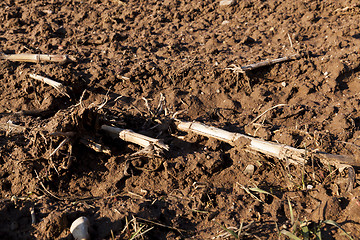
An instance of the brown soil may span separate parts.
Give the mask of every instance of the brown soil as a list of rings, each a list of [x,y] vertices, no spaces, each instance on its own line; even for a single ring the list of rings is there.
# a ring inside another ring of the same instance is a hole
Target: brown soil
[[[242,237],[252,239],[278,239],[280,230],[292,231],[290,202],[295,220],[308,223],[310,230],[320,226],[323,239],[347,239],[339,228],[320,221],[333,220],[355,239],[360,239],[360,188],[356,182],[352,191],[346,191],[347,174],[334,171],[334,166],[310,163],[304,166],[289,165],[283,161],[214,140],[176,131],[170,121],[174,113],[180,119],[197,121],[213,126],[297,147],[352,156],[359,161],[360,137],[360,6],[357,0],[332,0],[281,1],[239,0],[228,6],[221,6],[218,0],[181,1],[177,0],[67,0],[63,1],[3,0],[0,4],[0,50],[6,54],[21,53],[66,54],[76,57],[77,61],[68,64],[46,63],[25,63],[0,61],[1,94],[0,105],[0,239],[72,239],[69,228],[72,221],[81,215],[90,218],[92,239],[128,239],[143,225],[141,232],[153,228],[143,235],[143,239],[225,239],[223,227],[236,231],[242,226]],[[163,139],[170,149],[163,157],[144,157],[135,159],[130,155],[142,149],[138,146],[111,138],[98,128],[104,123],[130,129],[149,136]],[[302,58],[250,71],[245,75],[230,68],[299,53]],[[30,72],[46,76],[64,84],[70,96],[64,96],[51,87],[28,77]],[[55,132],[75,132],[74,136],[49,158],[50,154],[66,137],[49,135]],[[111,152],[96,152],[83,143],[85,138],[109,148]],[[244,188],[257,187],[273,195],[255,192],[250,195]],[[31,224],[30,207],[35,208],[36,224]],[[256,117],[277,104],[287,104],[272,109],[254,122]],[[250,165],[255,166],[254,172],[244,170]],[[9,127],[9,121],[21,127]],[[159,111],[159,102],[165,106]]]

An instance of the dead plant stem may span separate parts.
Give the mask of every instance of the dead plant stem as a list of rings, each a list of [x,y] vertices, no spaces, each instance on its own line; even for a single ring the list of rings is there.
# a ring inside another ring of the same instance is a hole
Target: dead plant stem
[[[231,145],[236,146],[239,140],[243,139],[250,142],[246,145],[251,149],[270,156],[289,161],[290,163],[297,164],[303,164],[312,157],[316,157],[325,165],[329,164],[334,165],[338,168],[345,168],[349,166],[360,166],[360,163],[351,157],[342,155],[331,154],[323,152],[313,151],[308,151],[305,149],[299,149],[286,145],[263,140],[248,136],[243,134],[230,132],[203,124],[196,122],[187,122],[176,119],[175,124],[178,129],[179,130],[187,132],[193,132],[200,135],[220,140],[228,143]]]
[[[54,62],[63,63],[75,61],[75,58],[68,55],[59,55],[39,54],[29,54],[25,53],[23,54],[10,54],[6,55],[4,54],[0,54],[0,60],[6,60],[24,62],[32,62],[36,63],[43,62]]]

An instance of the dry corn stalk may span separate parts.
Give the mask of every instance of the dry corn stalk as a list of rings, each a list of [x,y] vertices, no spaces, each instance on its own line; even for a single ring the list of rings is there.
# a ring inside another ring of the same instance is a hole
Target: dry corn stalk
[[[227,131],[196,122],[188,122],[177,120],[174,122],[179,130],[187,132],[193,132],[200,135],[217,139],[228,143],[234,146],[236,146],[239,141],[245,140],[249,141],[248,147],[251,149],[270,156],[289,161],[290,163],[297,164],[305,164],[307,160],[313,157],[317,158],[324,164],[330,164],[335,166],[339,169],[349,166],[360,166],[360,163],[354,159],[348,156],[331,154],[323,152],[316,152],[303,149],[299,149],[289,146],[259,139],[242,134]]]
[[[43,82],[51,86],[56,89],[59,93],[66,96],[70,98],[70,97],[67,93],[66,89],[64,85],[51,79],[38,75],[34,74],[29,74],[30,77],[36,80],[42,81]]]
[[[154,153],[161,153],[165,150],[168,151],[169,147],[160,140],[158,139],[153,138],[140,134],[128,129],[125,129],[113,127],[106,125],[102,125],[101,128],[103,130],[125,141],[133,143],[143,147],[146,149],[150,149],[154,151],[156,152]]]
[[[64,63],[68,62],[75,61],[75,58],[71,56],[67,55],[58,55],[38,54],[28,54],[24,53],[26,54],[10,54],[6,55],[4,54],[0,54],[0,59],[3,60],[17,61],[24,62],[32,62],[36,63],[45,61],[52,62]]]

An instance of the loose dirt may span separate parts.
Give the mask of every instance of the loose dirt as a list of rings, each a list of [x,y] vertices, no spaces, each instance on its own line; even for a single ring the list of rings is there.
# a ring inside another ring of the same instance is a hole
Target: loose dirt
[[[360,143],[360,27],[360,6],[357,0],[260,1],[256,0],[233,1],[231,5],[220,6],[220,1],[146,0],[67,0],[63,1],[3,0],[0,4],[0,50],[4,53],[68,54],[76,58],[75,62],[65,64],[49,63],[25,63],[2,60],[0,64],[1,93],[0,108],[0,239],[73,239],[68,228],[77,217],[86,216],[91,222],[91,239],[130,239],[132,235],[143,233],[143,239],[229,239],[232,231],[246,239],[278,239],[280,232],[286,230],[300,236],[306,225],[313,232],[320,231],[324,239],[348,239],[343,231],[325,220],[331,220],[355,239],[360,239],[360,189],[357,181],[352,191],[347,191],[348,171],[340,172],[332,166],[310,161],[304,166],[298,166],[251,151],[245,145],[234,147],[216,140],[177,131],[172,124],[173,117],[189,121],[195,120],[213,126],[300,148],[350,156],[359,161]],[[141,147],[111,137],[99,129],[102,124],[112,125],[164,140],[171,150],[160,156],[133,156]],[[257,69],[243,74],[233,70],[237,67],[296,54],[302,54],[299,59]],[[61,94],[50,86],[29,77],[30,73],[42,75],[64,84],[70,97]],[[30,207],[35,209],[36,223],[31,223]],[[356,179],[360,177],[355,167]],[[107,150],[99,150],[96,144]],[[280,239],[288,238],[282,233]]]

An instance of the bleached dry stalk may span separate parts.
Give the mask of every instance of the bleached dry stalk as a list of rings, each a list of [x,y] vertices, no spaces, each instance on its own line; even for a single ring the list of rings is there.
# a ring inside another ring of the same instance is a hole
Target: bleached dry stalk
[[[130,142],[149,149],[154,148],[155,152],[163,152],[164,150],[168,151],[169,147],[160,140],[158,139],[153,138],[140,134],[128,129],[125,129],[113,127],[107,125],[103,125],[102,124],[101,129],[125,141]]]
[[[292,60],[294,60],[298,59],[302,56],[299,54],[293,54],[295,55],[291,55],[284,57],[276,59],[270,60],[265,61],[253,64],[242,66],[239,67],[239,66],[232,65],[231,67],[225,69],[233,70],[235,72],[240,73],[244,73],[261,67],[273,65],[274,64]]]
[[[352,158],[347,156],[330,154],[322,152],[309,151],[304,149],[299,149],[282,144],[266,141],[238,133],[234,133],[200,123],[196,122],[188,122],[177,120],[174,122],[180,131],[191,132],[204,136],[217,139],[228,143],[234,146],[236,146],[239,141],[244,140],[249,141],[248,147],[251,149],[270,156],[289,161],[290,163],[297,164],[305,164],[307,160],[312,157],[316,157],[324,164],[330,164],[336,166],[339,170],[345,166],[360,166],[359,162]]]
[[[36,74],[29,74],[30,77],[36,80],[42,81],[43,82],[51,86],[56,89],[59,93],[68,97],[69,98],[71,97],[67,94],[66,89],[64,85],[49,78],[44,77]]]
[[[64,63],[68,62],[75,61],[75,58],[67,55],[58,55],[38,54],[10,54],[6,55],[4,54],[0,54],[0,59],[3,60],[17,61],[24,62],[33,62],[35,63],[47,61],[48,62],[53,62]]]

